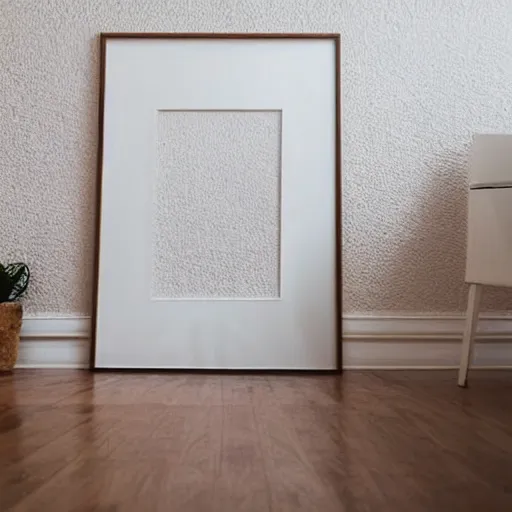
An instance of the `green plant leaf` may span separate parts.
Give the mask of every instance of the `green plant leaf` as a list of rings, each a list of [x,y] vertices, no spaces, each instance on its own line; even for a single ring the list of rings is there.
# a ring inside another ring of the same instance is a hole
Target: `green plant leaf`
[[[12,284],[10,293],[7,300],[12,301],[18,300],[25,292],[29,283],[30,273],[27,265],[23,263],[13,263],[4,267],[4,272],[9,278]]]
[[[0,303],[8,301],[13,289],[13,283],[11,279],[4,269],[6,268],[2,266],[0,269]]]

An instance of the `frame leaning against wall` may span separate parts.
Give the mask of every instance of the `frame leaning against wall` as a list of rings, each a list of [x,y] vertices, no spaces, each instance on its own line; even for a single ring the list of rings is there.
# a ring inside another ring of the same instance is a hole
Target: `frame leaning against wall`
[[[99,277],[102,185],[104,133],[105,87],[107,41],[114,39],[236,39],[242,40],[247,39],[305,39],[332,40],[335,46],[335,106],[335,150],[335,180],[336,194],[335,209],[336,241],[335,245],[336,305],[336,362],[337,372],[341,371],[343,362],[342,353],[342,275],[341,252],[341,189],[342,185],[341,174],[341,58],[341,41],[340,34],[330,33],[129,33],[120,32],[116,33],[100,33],[100,76],[98,126],[98,148],[97,152],[96,227],[92,321],[90,359],[89,367],[93,371],[96,351],[96,337]]]

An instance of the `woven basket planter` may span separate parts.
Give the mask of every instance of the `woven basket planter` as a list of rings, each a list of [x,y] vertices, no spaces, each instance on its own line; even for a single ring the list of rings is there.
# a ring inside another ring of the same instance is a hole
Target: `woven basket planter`
[[[21,303],[13,302],[0,303],[0,371],[10,371],[14,368],[18,355],[18,351],[22,321],[22,308]]]

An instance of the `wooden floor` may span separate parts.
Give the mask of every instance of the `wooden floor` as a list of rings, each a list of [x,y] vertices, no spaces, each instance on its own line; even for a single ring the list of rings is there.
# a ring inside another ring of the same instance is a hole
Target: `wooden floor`
[[[347,372],[342,376],[270,376],[101,373],[23,370],[0,377],[0,511],[30,512],[215,511],[224,512],[263,511],[358,511],[397,512],[512,511],[512,372],[472,372],[470,389],[458,389],[455,372]]]

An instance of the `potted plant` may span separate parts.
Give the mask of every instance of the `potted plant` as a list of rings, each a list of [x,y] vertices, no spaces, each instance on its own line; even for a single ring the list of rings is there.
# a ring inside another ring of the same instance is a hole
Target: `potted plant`
[[[26,264],[22,263],[15,263],[4,266],[0,264],[0,371],[9,371],[13,369],[17,359],[22,319],[22,307],[19,300],[25,292],[27,288],[30,276],[29,270]]]

